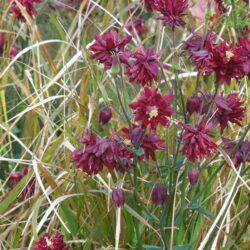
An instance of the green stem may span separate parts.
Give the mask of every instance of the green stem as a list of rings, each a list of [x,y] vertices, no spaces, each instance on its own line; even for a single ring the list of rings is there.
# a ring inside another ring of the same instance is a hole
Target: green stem
[[[238,27],[237,13],[236,10],[235,0],[231,0],[232,10],[233,19],[235,30],[237,33],[239,32]]]

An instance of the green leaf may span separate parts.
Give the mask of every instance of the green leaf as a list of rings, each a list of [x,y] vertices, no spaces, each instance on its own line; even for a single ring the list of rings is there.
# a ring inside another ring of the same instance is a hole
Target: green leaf
[[[143,245],[144,249],[147,250],[162,250],[163,248],[158,246],[148,245]]]
[[[138,156],[140,156],[144,154],[144,149],[140,147],[141,148],[139,148],[135,150],[135,154]]]
[[[173,250],[191,250],[192,248],[192,244],[187,244],[185,245],[177,245],[173,247]]]

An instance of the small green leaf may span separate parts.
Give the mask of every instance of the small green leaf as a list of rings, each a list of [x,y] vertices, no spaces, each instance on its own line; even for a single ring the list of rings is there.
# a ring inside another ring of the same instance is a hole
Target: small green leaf
[[[140,156],[144,154],[144,149],[143,148],[139,148],[135,150],[135,154],[138,156]]]

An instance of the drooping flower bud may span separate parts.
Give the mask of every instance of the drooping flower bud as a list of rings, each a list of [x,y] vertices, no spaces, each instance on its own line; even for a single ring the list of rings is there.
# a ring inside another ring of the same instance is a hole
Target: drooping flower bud
[[[201,105],[202,101],[201,98],[194,94],[194,95],[188,98],[187,103],[187,111],[191,116],[194,112],[198,113],[200,110]]]
[[[132,144],[136,146],[139,145],[143,138],[144,131],[143,130],[141,127],[137,127],[133,129],[131,135],[131,140]]]
[[[103,107],[105,108],[101,109],[99,116],[99,123],[103,125],[107,124],[110,120],[112,116],[112,110],[108,107]]]
[[[124,190],[123,190],[119,188],[115,189],[112,192],[112,199],[116,208],[122,208],[124,206],[125,202],[125,194]]]
[[[151,197],[152,201],[155,205],[162,206],[166,204],[168,199],[168,194],[167,187],[163,184],[156,184],[153,189],[152,191],[152,195]]]
[[[200,173],[198,169],[191,169],[188,173],[188,177],[191,185],[194,186],[197,184],[199,177]]]

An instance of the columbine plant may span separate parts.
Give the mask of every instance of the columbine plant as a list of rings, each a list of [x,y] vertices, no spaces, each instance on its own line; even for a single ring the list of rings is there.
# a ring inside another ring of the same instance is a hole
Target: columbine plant
[[[9,0],[5,3],[7,11],[0,19],[7,26],[0,31],[0,63],[3,68],[0,73],[1,131],[1,160],[10,162],[0,175],[3,195],[0,203],[1,227],[6,228],[0,235],[11,249],[24,248],[55,250],[113,248],[132,249],[235,249],[242,249],[243,236],[249,227],[249,211],[248,207],[250,143],[247,137],[250,128],[247,111],[250,70],[250,46],[248,21],[245,9],[247,1],[235,1],[205,0],[199,1],[177,0],[148,0],[124,1],[77,1]],[[9,87],[17,91],[18,103],[12,106],[13,97]],[[68,19],[59,18],[63,14]]]

